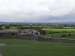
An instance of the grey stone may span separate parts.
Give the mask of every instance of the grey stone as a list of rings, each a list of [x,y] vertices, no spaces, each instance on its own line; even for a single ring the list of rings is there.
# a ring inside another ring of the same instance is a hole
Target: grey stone
[[[4,56],[1,54],[0,52],[0,56]]]

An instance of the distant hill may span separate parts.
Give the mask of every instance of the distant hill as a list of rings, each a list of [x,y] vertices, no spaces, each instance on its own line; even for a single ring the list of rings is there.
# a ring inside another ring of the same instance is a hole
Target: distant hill
[[[57,22],[54,24],[75,24],[75,22]]]

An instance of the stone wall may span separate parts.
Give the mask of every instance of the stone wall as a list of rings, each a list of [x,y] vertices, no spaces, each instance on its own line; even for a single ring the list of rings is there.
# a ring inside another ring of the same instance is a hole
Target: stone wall
[[[67,39],[63,38],[65,39],[57,38],[42,38],[44,39],[40,39],[39,41],[43,41],[52,42],[59,42],[70,43],[75,43],[75,39]]]
[[[6,39],[10,38],[8,39],[20,39],[33,40],[38,40],[38,36],[37,35],[29,34],[23,34],[23,35],[17,32],[0,32],[0,38]]]
[[[67,39],[55,38],[45,38],[42,36],[40,36],[32,34],[21,34],[17,32],[0,32],[0,38],[7,39],[19,39],[32,40],[42,41],[55,42],[60,42],[71,43],[75,43],[75,39]]]

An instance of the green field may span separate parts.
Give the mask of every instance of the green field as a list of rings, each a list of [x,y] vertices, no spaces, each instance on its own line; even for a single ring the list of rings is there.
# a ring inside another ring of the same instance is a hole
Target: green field
[[[42,29],[45,30],[46,34],[47,35],[43,35],[47,38],[49,38],[53,36],[55,38],[66,38],[75,39],[75,29]],[[61,37],[61,35],[67,35],[65,37]],[[71,34],[71,36],[68,35]],[[50,32],[51,32],[51,33],[50,34]]]
[[[2,29],[5,30],[13,30],[11,31],[15,30],[13,31],[18,31],[17,27],[13,27],[15,26],[11,27],[8,29]]]
[[[18,40],[14,39],[0,39],[0,43],[4,43],[8,45],[6,46],[4,46],[0,47],[0,53],[4,54],[2,55],[5,56],[75,56],[75,43],[66,43],[52,42],[46,42],[38,41],[24,40],[16,39]]]

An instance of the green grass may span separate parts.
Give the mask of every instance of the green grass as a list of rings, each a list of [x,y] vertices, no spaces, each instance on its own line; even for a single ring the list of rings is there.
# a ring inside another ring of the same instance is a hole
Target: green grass
[[[58,32],[63,31],[75,31],[75,29],[44,29],[42,30],[46,30],[55,31],[53,32],[58,31],[60,31]]]
[[[11,27],[8,29],[3,29],[6,30],[13,30],[18,31],[17,27]]]
[[[3,56],[75,56],[75,47],[57,47],[43,46],[5,46],[7,47],[2,47],[1,46],[0,51],[3,51],[1,53],[5,55]]]
[[[64,27],[64,29],[74,29],[74,27]]]
[[[27,40],[23,40],[17,39],[18,40],[14,39],[0,39],[0,43],[4,43],[11,46],[5,46],[1,47],[0,48],[0,52],[5,56],[75,56],[75,44],[73,43],[67,43],[53,42],[47,42],[37,41],[33,41],[29,40],[31,41]],[[13,46],[10,45],[15,45],[16,46]],[[21,45],[21,46],[17,46],[17,45]],[[25,46],[22,46],[23,44]]]
[[[46,38],[49,38],[53,36],[54,38],[70,38],[70,39],[75,39],[75,29],[42,29],[45,30],[46,33],[46,35],[44,35]],[[61,35],[67,35],[65,37],[61,37]],[[68,35],[71,34],[71,36]],[[58,31],[59,33],[57,33]],[[50,32],[52,32],[50,33]],[[51,33],[53,33],[51,34]],[[66,32],[65,31],[66,31]]]
[[[66,46],[74,45],[75,47],[75,44],[71,43],[72,44],[68,43],[62,43],[62,44],[59,42],[60,43],[56,42],[48,42],[40,41],[28,40],[15,39],[0,39],[0,43],[4,43],[8,45],[28,45],[32,46],[30,45],[35,46],[33,45],[37,46],[41,46],[42,44],[42,46],[46,45],[51,46],[60,46],[58,45],[62,46],[66,45],[64,46],[68,45]]]

